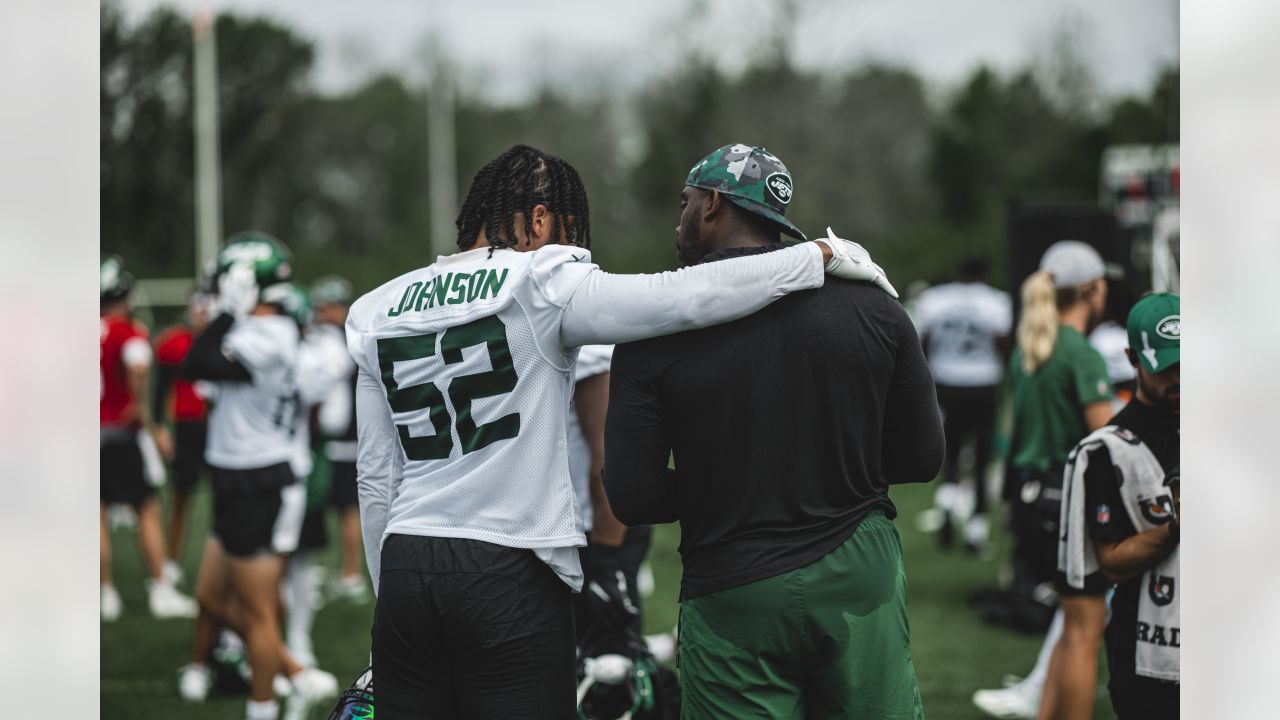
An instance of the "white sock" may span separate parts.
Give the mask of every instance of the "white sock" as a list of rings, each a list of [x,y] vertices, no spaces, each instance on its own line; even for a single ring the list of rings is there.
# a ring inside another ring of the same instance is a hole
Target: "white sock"
[[[1055,613],[1039,653],[1035,666],[1023,682],[1032,683],[1037,686],[1043,686],[1053,650],[1062,633],[1063,625],[1063,612],[1060,606]]]
[[[273,699],[265,701],[258,701],[248,700],[247,705],[246,720],[278,720],[279,708],[277,701]]]
[[[305,650],[309,655],[311,646],[310,635],[316,609],[315,602],[317,595],[318,577],[312,552],[299,552],[290,557],[284,579],[282,595],[287,613],[286,631],[287,645],[294,650]]]

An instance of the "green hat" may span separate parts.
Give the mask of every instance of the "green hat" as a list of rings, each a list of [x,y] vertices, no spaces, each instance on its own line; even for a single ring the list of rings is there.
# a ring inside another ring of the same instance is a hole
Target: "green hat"
[[[1142,298],[1131,310],[1127,322],[1130,348],[1141,357],[1143,365],[1149,372],[1160,373],[1180,363],[1180,295],[1168,293],[1155,293]]]
[[[352,299],[353,291],[351,283],[344,278],[336,275],[329,275],[317,279],[311,287],[310,293],[315,304],[321,304],[332,303],[336,304],[349,305]]]
[[[792,198],[793,184],[791,177],[782,161],[762,147],[734,144],[719,148],[707,156],[691,169],[686,182],[686,186],[718,190],[739,207],[767,218],[780,226],[781,231],[800,240],[808,240],[803,232],[784,217],[786,208]]]

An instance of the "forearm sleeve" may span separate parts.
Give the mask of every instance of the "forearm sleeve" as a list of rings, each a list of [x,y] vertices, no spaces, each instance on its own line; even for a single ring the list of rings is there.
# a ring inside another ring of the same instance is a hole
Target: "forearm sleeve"
[[[358,440],[356,465],[359,508],[367,566],[376,595],[378,591],[380,572],[380,546],[388,523],[389,503],[402,471],[399,442],[383,390],[377,379],[361,369],[357,378],[356,405]]]
[[[671,447],[661,402],[652,379],[640,370],[643,363],[624,347],[615,354],[610,379],[610,400],[605,427],[605,463],[602,480],[613,514],[627,526],[673,522],[678,519],[678,497],[674,474],[667,469]]]
[[[729,259],[674,271],[653,274],[617,275],[596,271],[587,276],[577,288],[565,309],[561,325],[561,340],[566,347],[630,342],[728,322],[752,314],[788,293],[821,287],[825,278],[821,250],[815,243],[802,243],[792,248],[752,256]]]
[[[224,339],[231,329],[235,319],[230,315],[224,313],[212,321],[194,340],[182,367],[183,375],[192,380],[231,381],[252,381],[252,376],[248,369],[223,353],[222,348]]]
[[[883,473],[889,484],[919,483],[928,482],[937,475],[945,455],[945,444],[935,385],[916,334],[910,322],[903,322],[899,332],[896,366],[886,400],[881,453]]]

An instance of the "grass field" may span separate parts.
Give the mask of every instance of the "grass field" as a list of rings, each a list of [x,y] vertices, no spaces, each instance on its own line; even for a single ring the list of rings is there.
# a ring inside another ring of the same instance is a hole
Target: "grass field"
[[[976,688],[997,686],[1005,673],[1025,674],[1033,662],[1041,639],[982,625],[964,600],[973,589],[995,582],[999,561],[979,559],[962,552],[941,553],[932,537],[916,531],[912,519],[932,502],[933,486],[906,486],[893,489],[893,498],[901,513],[896,523],[902,535],[910,590],[910,614],[913,653],[927,716],[933,720],[958,720],[984,717],[971,704],[969,697]],[[153,621],[146,612],[141,565],[131,532],[114,532],[116,582],[125,602],[125,614],[118,622],[101,625],[101,716],[109,720],[238,720],[244,713],[244,697],[214,697],[202,705],[185,705],[176,694],[176,669],[189,660],[192,626],[189,621]],[[315,626],[315,652],[322,667],[335,673],[344,685],[364,668],[367,659],[372,606],[335,602],[320,609]],[[650,557],[656,589],[645,605],[646,632],[668,631],[675,626],[680,563],[676,550],[679,530],[673,526],[658,527]],[[187,578],[195,578],[199,551],[208,526],[208,497],[205,483],[194,505],[191,537],[183,553]],[[1099,695],[1094,718],[1113,718],[1105,695]],[[324,558],[329,567],[336,567],[336,552],[331,545]],[[315,716],[325,718],[327,707]]]

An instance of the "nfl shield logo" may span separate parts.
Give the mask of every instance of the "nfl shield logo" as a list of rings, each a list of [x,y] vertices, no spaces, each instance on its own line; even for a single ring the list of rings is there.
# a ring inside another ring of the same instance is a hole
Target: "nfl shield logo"
[[[1108,524],[1111,516],[1109,506],[1106,504],[1101,504],[1097,507],[1096,514],[1096,519],[1099,524]]]

